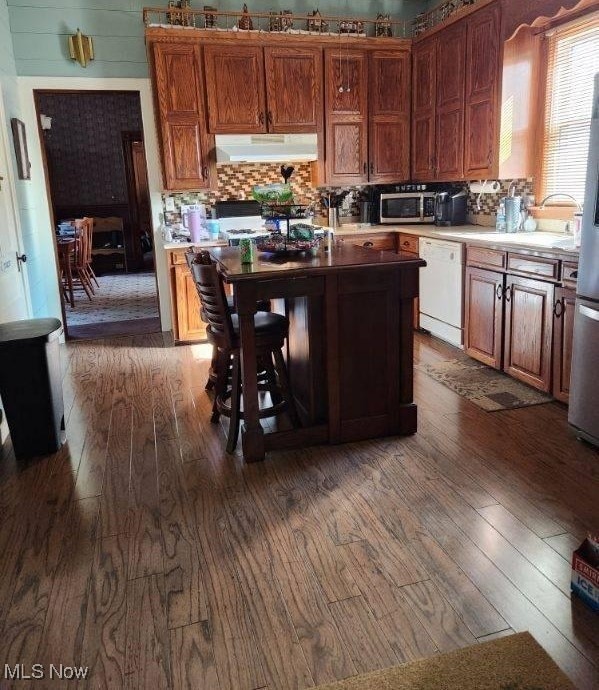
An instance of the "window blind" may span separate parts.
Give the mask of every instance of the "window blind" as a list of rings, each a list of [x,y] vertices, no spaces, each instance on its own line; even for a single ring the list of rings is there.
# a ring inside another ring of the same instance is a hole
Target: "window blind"
[[[599,70],[599,18],[595,18],[589,22],[558,30],[548,37],[548,55],[543,152],[543,186],[545,196],[558,192],[570,194],[582,204],[584,196],[591,116],[594,76]]]

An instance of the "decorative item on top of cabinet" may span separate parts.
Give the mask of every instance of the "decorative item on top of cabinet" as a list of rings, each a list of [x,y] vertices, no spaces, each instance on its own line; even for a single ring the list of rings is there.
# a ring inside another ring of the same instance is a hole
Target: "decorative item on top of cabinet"
[[[329,24],[327,21],[323,20],[320,12],[317,8],[308,16],[307,23],[307,31],[311,32],[315,32],[324,33],[329,31]]]
[[[562,402],[569,403],[570,379],[576,294],[575,290],[562,288],[556,288],[553,315],[553,396]]]
[[[392,37],[393,33],[389,14],[385,14],[379,13],[376,20],[375,27],[375,37]]]
[[[212,14],[217,12],[217,8],[209,5],[204,5],[203,9],[206,14],[204,16],[204,28],[215,28],[217,25],[217,18],[215,14]]]
[[[253,22],[246,3],[243,3],[242,15],[239,20],[238,24],[238,28],[242,30],[253,30]]]
[[[206,131],[205,121],[203,87],[204,78],[199,45],[188,43],[157,43],[152,44],[153,62],[152,78],[155,98],[158,106],[164,185],[166,189],[173,190],[201,189],[210,187],[215,177],[214,140]]]

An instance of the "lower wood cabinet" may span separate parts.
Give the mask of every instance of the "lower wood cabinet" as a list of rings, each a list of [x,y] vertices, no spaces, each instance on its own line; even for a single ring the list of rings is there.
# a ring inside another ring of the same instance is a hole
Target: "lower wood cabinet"
[[[554,285],[550,283],[507,275],[504,294],[505,310],[504,355],[503,370],[508,374],[542,391],[551,392],[552,372],[552,341]]]
[[[380,250],[396,250],[396,239],[395,234],[391,232],[385,233],[366,233],[356,232],[356,235],[346,235],[339,238],[343,241],[358,246]]]
[[[503,298],[505,279],[504,274],[484,269],[468,267],[466,271],[465,292],[465,350],[468,355],[496,369],[501,369],[502,365],[503,333]]]
[[[185,258],[185,249],[176,249],[168,252],[170,278],[171,304],[174,338],[176,342],[194,342],[206,340],[206,324],[200,319],[200,303],[196,288]]]
[[[554,397],[563,402],[569,402],[571,364],[576,292],[572,289],[562,288],[556,288],[553,312],[553,383],[552,392]]]
[[[554,284],[500,273],[469,266],[466,270],[465,310],[465,349],[467,354],[475,359],[504,372],[542,391],[550,392],[552,380],[552,349]]]

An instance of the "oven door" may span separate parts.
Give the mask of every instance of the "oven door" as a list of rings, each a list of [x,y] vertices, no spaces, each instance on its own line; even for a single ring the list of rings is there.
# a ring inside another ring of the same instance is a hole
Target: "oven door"
[[[416,194],[413,195],[409,194],[404,195],[400,194],[381,194],[380,199],[380,219],[381,223],[418,223],[422,222],[422,194]]]

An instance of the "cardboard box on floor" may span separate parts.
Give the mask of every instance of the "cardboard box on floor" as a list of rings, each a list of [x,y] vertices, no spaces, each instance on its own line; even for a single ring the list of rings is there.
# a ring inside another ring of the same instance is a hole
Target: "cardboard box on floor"
[[[572,569],[571,590],[590,607],[599,612],[599,538],[590,536],[583,542],[579,548],[574,551],[572,561]]]

